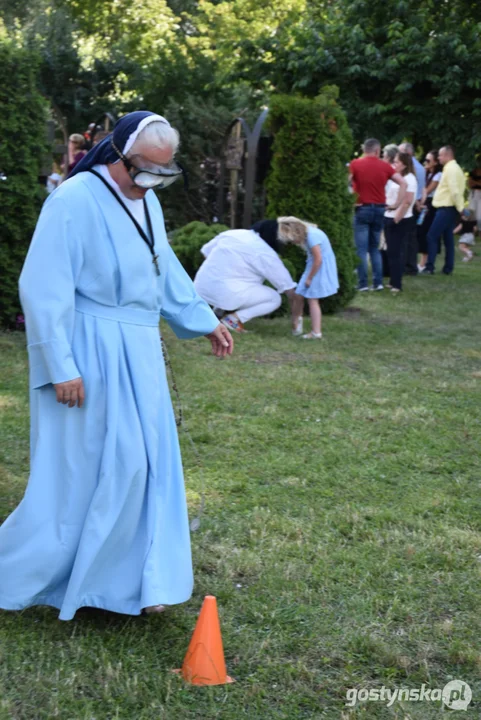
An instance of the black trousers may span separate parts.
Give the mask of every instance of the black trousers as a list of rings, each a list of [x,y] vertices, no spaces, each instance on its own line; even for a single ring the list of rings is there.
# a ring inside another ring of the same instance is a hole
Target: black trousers
[[[405,274],[410,275],[418,275],[417,260],[418,247],[417,228],[417,219],[420,215],[414,206],[413,209],[413,216],[405,220],[409,225],[409,229],[406,233],[405,267],[404,270]]]
[[[390,283],[393,288],[402,289],[402,277],[404,272],[406,248],[408,240],[408,236],[412,225],[411,218],[401,220],[397,225],[392,218],[385,218],[385,219],[385,233],[390,271]]]

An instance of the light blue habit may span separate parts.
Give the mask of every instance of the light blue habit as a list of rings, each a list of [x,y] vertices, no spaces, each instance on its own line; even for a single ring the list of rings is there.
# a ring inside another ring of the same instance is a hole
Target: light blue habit
[[[167,243],[161,207],[152,190],[146,196],[153,226],[161,276],[156,275],[150,251],[130,219],[98,177],[84,171],[62,184],[45,202],[20,279],[20,295],[26,319],[30,372],[31,433],[31,473],[23,501],[0,528],[0,608],[16,611],[31,605],[50,605],[60,609],[60,620],[70,620],[81,605],[135,615],[148,605],[184,603],[191,596],[193,581],[188,519],[179,446],[160,343],[159,316],[165,318],[179,338],[192,338],[212,332],[219,322],[206,303],[196,294],[192,283]],[[87,399],[82,409],[57,403],[53,384],[82,376]]]

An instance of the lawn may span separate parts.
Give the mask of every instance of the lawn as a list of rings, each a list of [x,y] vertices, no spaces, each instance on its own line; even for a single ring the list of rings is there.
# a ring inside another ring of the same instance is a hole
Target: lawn
[[[481,267],[479,258],[469,265],[458,262],[454,276],[408,278],[400,298],[386,292],[358,295],[348,312],[324,319],[324,340],[313,343],[290,337],[286,319],[260,320],[249,324],[250,333],[236,338],[235,356],[222,362],[210,356],[205,339],[180,343],[166,330],[166,338],[183,401],[184,416],[202,459],[207,503],[200,530],[192,535],[196,585],[192,600],[158,617],[140,618],[81,610],[73,622],[58,622],[56,611],[47,607],[0,615],[0,720],[241,720],[438,718],[445,715],[440,702],[367,702],[346,706],[346,692],[352,688],[441,688],[454,678],[470,683],[474,699],[463,718],[481,717],[481,501],[479,448],[481,441]],[[1,335],[0,517],[4,518],[20,500],[28,476],[28,407],[25,338],[21,333]],[[187,686],[170,671],[182,662],[204,595],[217,596],[228,672],[237,680],[233,685],[205,688]],[[183,439],[186,480],[192,515],[199,505],[202,477],[187,439]]]

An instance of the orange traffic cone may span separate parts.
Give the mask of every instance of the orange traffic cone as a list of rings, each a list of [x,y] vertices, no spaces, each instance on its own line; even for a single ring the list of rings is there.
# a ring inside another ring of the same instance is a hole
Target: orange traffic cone
[[[203,603],[200,614],[181,669],[175,672],[181,673],[186,682],[196,685],[219,685],[233,682],[233,678],[227,677],[221,633],[216,601],[215,596],[206,596]]]

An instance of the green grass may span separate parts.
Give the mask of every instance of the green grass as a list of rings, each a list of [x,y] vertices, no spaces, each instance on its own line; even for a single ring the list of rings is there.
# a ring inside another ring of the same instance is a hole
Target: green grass
[[[22,613],[0,613],[0,718],[20,720],[212,720],[258,720],[415,718],[425,720],[445,716],[439,703],[362,703],[351,709],[345,706],[347,688],[443,687],[453,677],[470,683],[474,700],[464,718],[481,717],[480,599],[481,595],[481,423],[481,268],[478,261],[458,265],[454,276],[408,278],[401,298],[378,292],[356,298],[351,311],[324,320],[324,340],[309,343],[290,337],[286,319],[255,321],[250,334],[237,338],[235,357],[223,362],[209,356],[206,341],[178,342],[165,333],[182,397],[186,420],[203,459],[207,505],[200,530],[192,536],[196,584],[192,601],[156,618],[133,618],[95,611],[80,611],[73,622],[59,623],[55,609],[33,608]],[[27,369],[23,334],[1,335],[1,433],[0,516],[6,516],[20,500],[28,474]],[[209,688],[189,687],[169,671],[181,665],[205,593],[217,596],[228,672],[237,680],[233,685]],[[202,481],[189,445],[183,440],[187,487],[192,513],[198,507]]]

